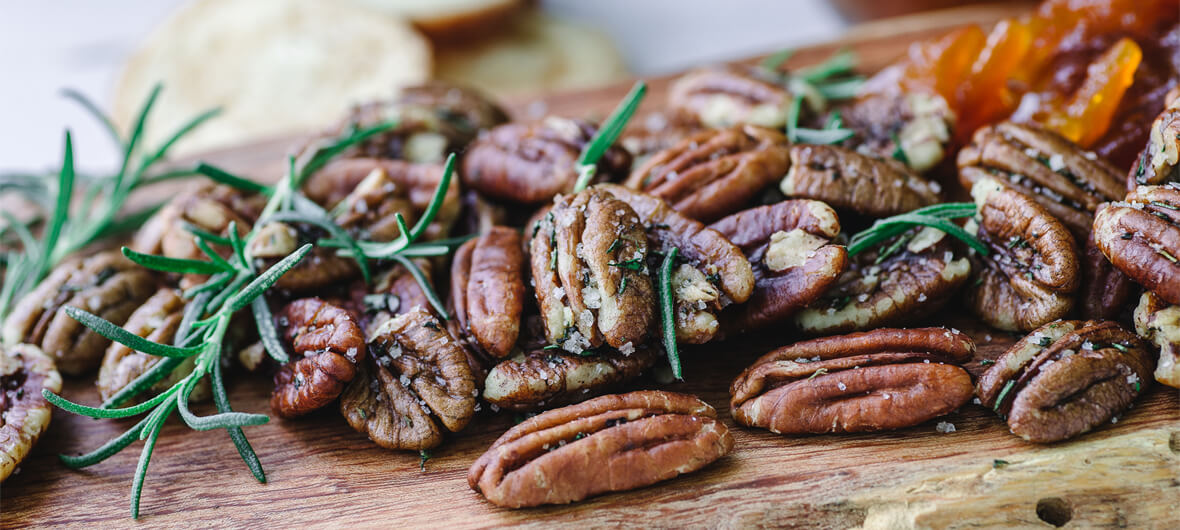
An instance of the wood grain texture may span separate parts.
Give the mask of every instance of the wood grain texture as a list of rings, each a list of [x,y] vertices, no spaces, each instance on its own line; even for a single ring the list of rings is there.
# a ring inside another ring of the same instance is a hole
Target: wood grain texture
[[[432,528],[514,526],[546,527],[577,522],[579,526],[897,528],[966,526],[975,521],[994,526],[1045,527],[1037,514],[1038,500],[1058,498],[1069,511],[1069,526],[1177,527],[1180,521],[1180,394],[1157,384],[1118,420],[1074,441],[1045,447],[1029,444],[1012,435],[992,412],[971,404],[941,420],[955,424],[955,433],[938,433],[933,422],[889,433],[787,437],[735,426],[728,411],[728,385],[742,369],[767,350],[795,339],[787,336],[766,336],[685,352],[685,384],[661,386],[645,378],[634,386],[694,393],[715,406],[736,437],[735,452],[697,473],[636,491],[606,495],[573,505],[513,511],[495,508],[466,486],[467,467],[513,422],[513,415],[483,410],[465,431],[447,441],[420,470],[418,454],[382,450],[349,427],[334,407],[294,421],[278,420],[245,429],[267,472],[268,484],[257,484],[239,459],[225,431],[193,432],[173,417],[163,429],[146,482],[138,526],[189,527],[335,526]],[[57,411],[49,431],[21,467],[0,489],[0,526],[11,528],[53,526],[129,527],[129,491],[141,442],[91,468],[71,472],[54,455],[88,451],[132,425],[133,421],[91,420]],[[840,42],[799,50],[793,64],[809,64],[844,46],[860,53],[863,71],[871,71],[898,57],[913,40],[938,35],[955,24],[990,21],[1011,13],[1011,8],[970,8],[873,25]],[[209,155],[210,160],[264,180],[278,176],[290,137]],[[625,92],[626,85],[544,99],[549,113],[604,116]],[[229,377],[230,397],[236,410],[268,413],[269,379],[239,373]],[[984,345],[968,368],[978,375],[980,359],[995,358],[1013,339],[1009,334],[978,332],[972,336]],[[91,379],[66,381],[64,395],[84,404],[100,402]],[[668,80],[654,79],[646,108],[659,106]],[[166,189],[137,199],[146,202],[167,195]],[[531,102],[522,101],[513,107],[522,114]],[[960,329],[970,330],[968,319],[957,319]],[[1062,505],[1048,500],[1042,504],[1060,510]],[[1011,464],[993,469],[995,459]]]

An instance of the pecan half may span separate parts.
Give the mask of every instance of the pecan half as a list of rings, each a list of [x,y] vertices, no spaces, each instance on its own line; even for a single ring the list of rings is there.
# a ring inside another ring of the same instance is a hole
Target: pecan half
[[[185,303],[179,290],[167,287],[157,291],[130,315],[122,327],[130,332],[157,343],[172,344],[183,315]],[[96,383],[101,398],[105,401],[156,364],[162,358],[133,350],[120,343],[112,342],[104,355]],[[174,385],[193,370],[196,357],[189,357],[169,375],[151,387],[150,392],[163,391]],[[190,398],[198,401],[210,397],[209,381],[203,377],[197,384]]]
[[[652,155],[676,145],[689,136],[701,131],[701,126],[693,120],[674,113],[670,113],[659,111],[652,111],[632,121],[619,139],[619,144],[633,156],[633,167],[638,167]]]
[[[758,195],[763,189],[782,178],[789,166],[788,143],[785,136],[776,131],[756,126],[746,125],[717,130],[703,131],[685,139],[673,147],[655,154],[631,174],[626,185],[662,199],[685,216],[704,222],[710,222],[740,209]]]
[[[55,360],[58,370],[68,375],[81,375],[98,367],[110,341],[69,316],[62,308],[72,306],[97,315],[117,325],[122,325],[136,308],[156,291],[157,283],[152,273],[127,260],[116,250],[64,262],[16,305],[4,324],[4,340],[8,344],[25,343],[35,345]]]
[[[769,352],[740,374],[731,387],[731,405],[735,421],[748,426],[765,428],[776,433],[819,433],[875,431],[908,427],[954,411],[970,399],[973,391],[970,376],[959,364],[970,359],[975,349],[975,343],[964,334],[944,328],[884,329],[801,342]]]
[[[753,270],[742,251],[719,232],[677,212],[661,199],[619,185],[601,184],[594,189],[608,192],[629,205],[638,215],[642,224],[647,228],[647,237],[657,252],[650,252],[648,258],[649,270],[657,270],[663,257],[674,247],[679,249],[680,265],[673,271],[672,282],[678,341],[699,345],[717,337],[719,329],[718,312],[733,303],[744,303],[752,296],[754,285]]]
[[[53,407],[44,398],[42,393],[45,389],[55,393],[61,393],[62,380],[51,359],[35,346],[27,344],[18,344],[10,347],[0,344],[0,482],[9,477],[33,447],[50,422]]]
[[[283,308],[276,317],[282,337],[291,345],[292,361],[280,367],[274,378],[275,388],[270,401],[272,410],[281,417],[290,418],[305,414],[325,406],[341,394],[346,384],[354,379],[357,362],[366,355],[364,336],[354,316],[346,310],[317,298],[306,298],[293,301]]]
[[[1070,229],[1076,240],[1083,241],[1091,230],[1092,216],[1099,204],[1122,197],[1125,192],[1124,185],[1117,169],[1108,162],[1053,132],[1033,126],[1002,122],[977,129],[970,143],[959,152],[958,161],[960,182],[969,190],[981,179],[1006,180],[1009,187],[1030,197]]]
[[[330,286],[350,279],[358,275],[360,270],[355,261],[338,255],[335,248],[315,246],[309,253],[275,282],[274,286],[279,289],[302,293]],[[264,221],[246,247],[247,254],[254,258],[257,270],[267,269],[305,244],[314,243],[323,238],[328,237],[328,233],[320,227],[303,223],[289,223],[273,221]]]
[[[709,226],[722,234],[741,249],[751,264],[755,280],[754,292],[745,304],[730,307],[724,314],[724,328],[727,333],[743,332],[782,322],[816,300],[834,284],[846,267],[848,259],[845,247],[831,243],[840,234],[840,225],[835,212],[823,202],[806,200],[788,200],[771,205],[746,210],[727,217]]]
[[[551,116],[538,123],[510,123],[493,128],[470,145],[463,159],[461,173],[463,185],[492,198],[518,203],[535,204],[548,201],[558,194],[571,192],[578,178],[577,162],[582,150],[597,132],[597,126],[587,121],[555,117]],[[597,180],[617,180],[625,177],[630,170],[631,156],[626,150],[616,145],[608,148],[597,164]]]
[[[1138,283],[1169,303],[1180,304],[1180,211],[1180,184],[1170,183],[1163,186],[1141,186],[1128,193],[1125,202],[1114,202],[1096,215],[1094,223],[1094,239],[1098,247],[1114,266]]]
[[[979,257],[978,280],[968,291],[967,303],[974,313],[990,326],[1005,330],[1030,330],[1066,315],[1073,306],[1079,282],[1079,259],[1073,237],[1065,226],[1029,197],[994,179],[986,178],[975,182],[971,192],[978,209],[977,221],[968,222],[967,230],[974,233],[992,251],[987,257]]]
[[[784,127],[793,97],[786,87],[767,76],[761,68],[743,65],[724,65],[693,70],[674,81],[669,90],[668,103],[671,110],[708,127],[721,128],[742,124],[756,125],[775,129]]]
[[[515,230],[507,227],[493,227],[490,231],[465,243],[456,251],[451,271],[451,299],[459,328],[470,334],[476,344],[493,357],[502,358],[508,356],[515,346],[519,334],[525,294],[524,279],[524,255],[521,235]]]
[[[1081,255],[1081,283],[1078,293],[1079,315],[1084,319],[1111,320],[1123,320],[1130,305],[1139,290],[1138,286],[1125,274],[1113,265],[1102,252],[1095,239],[1095,232],[1091,229],[1086,235],[1085,246]],[[1110,203],[1104,203],[1097,208],[1101,211]]]
[[[1155,379],[1160,383],[1180,389],[1180,306],[1168,304],[1151,292],[1147,292],[1142,295],[1134,313],[1135,329],[1139,336],[1153,343],[1160,348],[1158,360],[1154,374]]]
[[[698,470],[728,453],[734,445],[733,438],[712,407],[694,396],[660,391],[640,391],[626,394],[602,396],[583,403],[545,412],[522,422],[505,433],[473,464],[468,474],[468,484],[495,505],[514,508],[575,502],[597,494],[638,488]]]
[[[913,229],[849,259],[847,269],[821,297],[795,316],[795,325],[809,335],[823,335],[919,322],[942,308],[967,280],[971,267],[970,262],[946,234],[934,228],[923,227]]]
[[[483,398],[497,407],[515,410],[534,410],[581,401],[602,394],[638,377],[644,371],[653,365],[662,355],[644,345],[619,351],[603,350],[587,355],[559,350],[537,350],[519,354],[498,364],[489,371],[484,387]]]
[[[560,199],[534,228],[530,243],[531,269],[537,301],[546,324],[545,333],[551,343],[578,350],[595,348],[605,343],[616,348],[643,342],[653,318],[654,306],[653,288],[647,270],[648,242],[639,218],[631,207],[607,191],[592,188]]]
[[[1174,87],[1166,96],[1167,106],[1152,123],[1148,143],[1140,154],[1127,178],[1127,186],[1130,191],[1140,185],[1155,185],[1180,181],[1180,87]]]
[[[877,95],[857,99],[853,104],[841,109],[844,126],[856,132],[855,136],[842,144],[856,150],[879,158],[897,158],[918,173],[923,173],[935,167],[945,156],[956,117],[941,96],[916,93]]]
[[[982,404],[1006,417],[1011,432],[1029,441],[1043,443],[1063,440],[1083,433],[1107,421],[1130,406],[1134,399],[1149,385],[1154,362],[1146,344],[1132,333],[1109,321],[1071,321],[1053,321],[1035,330],[997,358],[995,364],[980,377],[976,392]]]
[[[790,148],[790,169],[779,185],[781,192],[788,197],[803,198],[824,201],[839,210],[847,210],[873,217],[887,217],[939,202],[940,185],[915,174],[897,161],[872,158],[848,149],[831,145],[795,145]]]
[[[363,366],[360,376],[353,380],[341,397],[340,409],[349,424],[357,431],[366,434],[379,446],[392,449],[420,450],[436,446],[442,441],[443,428],[454,433],[463,429],[474,415],[478,393],[472,372],[464,350],[436,318],[421,309],[416,309],[383,323],[368,344],[372,360]]]
[[[232,187],[207,183],[202,183],[183,192],[173,199],[147,221],[134,237],[130,247],[139,252],[188,259],[206,259],[203,253],[195,244],[193,235],[186,227],[187,223],[221,237],[228,237],[229,223],[234,222],[240,237],[249,232],[265,204],[266,197],[254,194],[248,194]],[[228,257],[230,250],[225,247],[223,255]]]

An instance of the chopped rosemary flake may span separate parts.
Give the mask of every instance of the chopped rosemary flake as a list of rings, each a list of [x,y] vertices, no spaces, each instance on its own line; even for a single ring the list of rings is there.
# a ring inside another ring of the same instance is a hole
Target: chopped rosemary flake
[[[618,267],[634,271],[641,271],[643,268],[643,257],[637,257],[632,259],[621,262],[609,262],[608,265],[614,267]]]
[[[987,366],[995,364],[995,360],[988,359],[984,359],[980,361],[980,365],[985,366]]]
[[[1121,352],[1125,353],[1129,351],[1129,348],[1125,345],[1118,343],[1112,343],[1111,346],[1117,349]]]
[[[1176,210],[1180,210],[1180,207],[1161,201],[1151,201],[1149,204],[1167,209]]]
[[[1139,381],[1135,381],[1134,386],[1134,391],[1138,394],[1141,390],[1141,382]]]
[[[891,155],[892,158],[908,166],[909,166],[910,162],[907,155],[902,147],[900,139],[896,133],[891,133],[890,137],[894,144],[894,149]]]
[[[819,368],[806,379],[810,380],[820,375],[828,374],[828,370],[825,368]]]
[[[429,450],[423,449],[419,451],[420,461],[420,471],[425,471],[425,465],[428,460],[432,458],[432,454]]]
[[[995,402],[993,409],[995,412],[999,412],[1003,402],[1007,396],[1015,386],[1015,380],[1009,380],[1002,389]]]
[[[1157,253],[1164,257],[1173,263],[1177,263],[1178,259],[1167,251],[1163,249],[1157,249]]]
[[[1009,462],[1005,460],[1000,459],[997,459],[993,460],[993,468],[1000,468],[1009,465]]]
[[[613,253],[621,245],[623,238],[617,237],[606,250],[607,253]]]
[[[1133,239],[1133,234],[1130,232],[1125,232],[1121,235],[1121,239],[1125,240],[1129,240]]]
[[[595,173],[594,168],[602,156],[621,134],[645,95],[648,86],[642,81],[638,81],[611,114],[582,151],[577,163],[579,170],[579,176],[573,192],[580,192],[588,186]]]
[[[628,283],[628,279],[627,277],[623,277],[620,283],[620,286],[617,294],[621,296],[625,291],[627,287]]]
[[[679,380],[683,379],[676,339],[675,308],[673,300],[673,293],[671,283],[672,269],[679,252],[678,247],[673,247],[664,258],[659,271],[659,297],[661,311],[664,347],[675,379]]]
[[[1046,347],[1052,344],[1053,340],[1049,337],[1048,336],[1044,336],[1039,339],[1039,340],[1037,344],[1042,347]]]
[[[1007,241],[1006,246],[1008,248],[1028,248],[1029,244],[1023,237],[1019,236],[1013,236]]]
[[[551,344],[541,348],[544,350],[551,350],[560,348],[560,344]]]

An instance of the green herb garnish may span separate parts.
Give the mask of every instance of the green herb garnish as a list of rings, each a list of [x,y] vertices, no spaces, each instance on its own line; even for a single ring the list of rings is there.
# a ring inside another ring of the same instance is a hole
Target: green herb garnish
[[[577,162],[579,175],[573,192],[580,192],[588,186],[596,171],[596,165],[604,153],[620,136],[642,100],[646,93],[647,85],[642,81],[638,81],[611,114],[583,150]]]
[[[1007,396],[1015,386],[1015,380],[1009,380],[1002,389],[997,398],[993,410],[998,413],[1003,403]]]
[[[974,203],[943,203],[922,208],[906,213],[878,220],[869,228],[853,236],[849,241],[848,254],[853,256],[871,248],[916,226],[925,226],[935,228],[967,244],[982,255],[989,255],[989,250],[980,240],[948,219],[968,217],[975,215],[976,207]]]
[[[429,450],[423,449],[419,451],[420,463],[420,471],[425,471],[425,465],[428,460],[432,458],[432,454]]]
[[[634,271],[641,271],[644,266],[642,257],[638,257],[620,262],[609,262],[608,265]]]
[[[993,468],[1000,468],[1009,465],[1009,462],[1005,460],[1000,459],[997,459],[993,460]]]
[[[990,359],[985,359],[980,361],[980,365],[983,366],[987,366],[995,364],[995,361]]]
[[[675,307],[673,299],[672,276],[672,270],[679,251],[678,247],[674,247],[665,255],[659,271],[659,290],[664,346],[674,376],[678,381],[683,379],[682,370],[677,347],[676,336]]]

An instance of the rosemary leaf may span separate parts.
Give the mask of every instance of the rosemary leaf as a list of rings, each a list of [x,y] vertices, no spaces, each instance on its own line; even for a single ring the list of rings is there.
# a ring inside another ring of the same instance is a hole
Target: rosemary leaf
[[[260,461],[240,427],[228,427],[227,431],[242,459],[259,483],[266,483],[266,477]],[[221,362],[213,362],[211,369],[211,383],[213,399],[219,412],[225,413],[232,411],[224,385]]]
[[[181,226],[186,230],[198,238],[214,244],[229,246],[231,245],[231,240],[227,237],[222,237],[207,231],[198,226],[186,221],[181,220]]]
[[[637,81],[628,93],[582,150],[577,163],[580,175],[574,188],[575,193],[585,189],[594,175],[594,171],[581,169],[591,166],[595,166],[606,151],[620,136],[646,94],[647,86],[644,81]]]
[[[90,466],[101,462],[117,453],[138,439],[139,434],[148,420],[145,418],[122,434],[110,440],[92,452],[76,456],[61,454],[57,455],[59,459],[67,468],[76,469]]]
[[[223,266],[217,263],[198,260],[174,258],[141,253],[122,246],[121,250],[124,256],[130,260],[144,267],[155,270],[183,274],[213,274],[229,270],[228,263]]]
[[[678,247],[673,247],[664,257],[659,273],[659,290],[664,346],[674,377],[678,380],[683,380],[682,371],[677,347],[676,336],[675,311],[671,281],[672,269],[679,251]]]
[[[794,55],[795,51],[793,48],[786,48],[770,55],[764,58],[760,63],[760,67],[769,73],[778,74],[782,66]]]
[[[274,192],[273,188],[242,177],[237,176],[230,173],[217,167],[201,162],[196,167],[195,172],[204,176],[214,181],[243,191],[249,193],[256,193],[270,196]]]
[[[815,66],[798,69],[795,74],[808,82],[815,83],[825,80],[834,76],[849,73],[856,65],[857,59],[855,54],[850,50],[845,49],[837,52],[820,64]]]
[[[119,406],[128,400],[146,391],[173,372],[186,359],[177,357],[161,359],[149,369],[117,392],[101,404],[101,408],[111,408]]]
[[[181,138],[203,123],[216,116],[221,112],[221,108],[213,108],[201,113],[184,124],[175,132],[165,140],[155,152],[143,162],[143,166],[149,166],[159,160],[163,159],[169,149]]]
[[[450,320],[451,317],[445,308],[445,306],[438,297],[429,281],[419,267],[411,260],[399,254],[395,254],[390,257],[405,268],[419,285],[430,304],[440,317],[444,320]]]
[[[150,427],[150,432],[144,445],[137,466],[133,481],[131,496],[131,515],[134,520],[138,518],[143,484],[150,461],[152,453],[160,431],[164,423],[162,419],[157,422],[152,422],[153,415],[148,417],[147,423],[143,428],[146,432]],[[156,410],[165,410],[161,417],[166,418],[176,403],[169,401]]]
[[[175,391],[171,389],[161,393],[150,400],[131,407],[115,409],[90,407],[72,402],[44,388],[42,392],[43,397],[52,404],[73,413],[93,418],[113,419],[129,417],[145,413],[169,398]]]
[[[61,90],[61,95],[66,98],[74,101],[95,118],[101,125],[118,149],[125,147],[117,129],[108,115],[101,110],[95,102],[88,97],[74,89],[70,88],[66,88]]]
[[[280,363],[289,362],[289,357],[284,346],[280,341],[277,330],[274,323],[272,314],[264,296],[259,296],[251,302],[252,313],[262,344],[271,358]]]
[[[818,145],[836,144],[844,141],[854,136],[855,132],[850,129],[818,129],[800,128],[796,127],[795,132],[796,141],[800,143]]]
[[[855,76],[848,78],[815,85],[818,91],[828,100],[843,100],[855,98],[859,92],[864,83],[864,77]]]
[[[198,416],[191,412],[188,406],[189,398],[199,379],[190,375],[175,397],[176,404],[181,417],[189,427],[195,430],[202,431],[225,428],[240,427],[264,424],[270,420],[266,415],[237,412],[221,412],[208,416]],[[220,359],[214,359],[212,363],[218,363]]]
[[[312,244],[306,244],[284,258],[251,281],[242,291],[235,294],[226,301],[231,314],[245,307],[272,285],[284,274],[298,263],[312,248]]]
[[[67,315],[104,337],[124,345],[134,350],[162,357],[190,357],[201,352],[204,346],[189,347],[185,348],[162,344],[151,341],[124,329],[98,316],[72,306],[66,306],[64,309]]]

